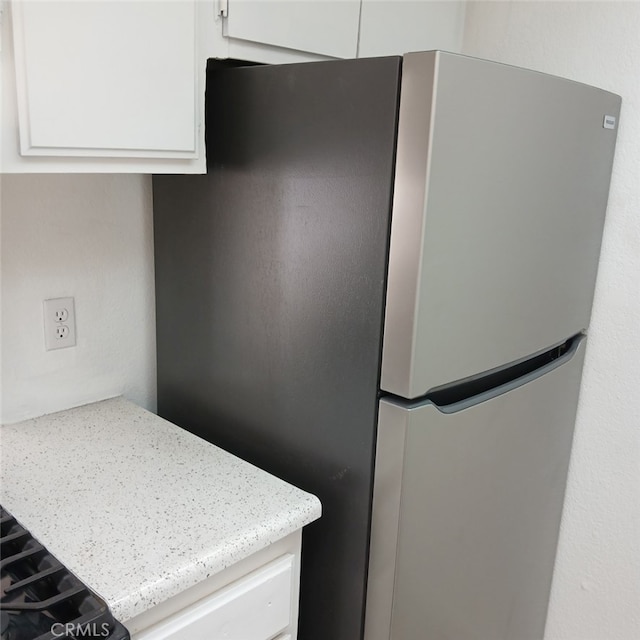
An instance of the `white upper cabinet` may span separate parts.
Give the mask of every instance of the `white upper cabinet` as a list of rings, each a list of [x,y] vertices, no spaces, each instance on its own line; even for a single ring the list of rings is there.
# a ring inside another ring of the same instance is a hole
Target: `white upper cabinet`
[[[203,130],[204,76],[207,56],[201,49],[198,25],[202,3],[197,0],[15,0],[10,4],[11,26],[5,24],[3,48],[3,171],[104,171],[203,172],[205,167]]]
[[[321,57],[345,58],[399,55],[413,51],[439,49],[449,51],[460,51],[466,4],[464,0],[216,0],[216,15],[222,17],[222,53],[216,52],[217,57],[233,57],[271,63],[317,59]]]
[[[411,52],[437,49],[457,53],[461,48],[464,24],[466,2],[462,0],[362,0],[358,57],[367,57],[393,55],[400,55]]]
[[[58,155],[64,153],[98,156],[111,155],[122,150],[140,157],[152,157],[160,152],[165,157],[196,157],[195,103],[196,99],[195,2],[110,2],[86,0],[82,2],[18,2],[13,6],[21,148],[22,155]]]
[[[460,50],[465,3],[460,0],[14,0],[0,0],[2,27],[2,113],[0,172],[88,172],[203,173],[207,170],[204,143],[204,107],[206,62],[208,58],[233,59],[271,64],[384,55],[400,55],[410,51],[431,49]]]
[[[360,9],[360,0],[228,0],[226,7],[227,16],[225,33],[228,37],[337,58],[356,58],[357,50]]]

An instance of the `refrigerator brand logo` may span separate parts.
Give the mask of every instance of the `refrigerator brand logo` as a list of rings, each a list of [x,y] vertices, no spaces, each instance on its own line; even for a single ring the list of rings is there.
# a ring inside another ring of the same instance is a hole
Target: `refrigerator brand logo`
[[[604,116],[603,127],[606,129],[614,129],[616,124],[616,119],[614,116],[606,115]]]

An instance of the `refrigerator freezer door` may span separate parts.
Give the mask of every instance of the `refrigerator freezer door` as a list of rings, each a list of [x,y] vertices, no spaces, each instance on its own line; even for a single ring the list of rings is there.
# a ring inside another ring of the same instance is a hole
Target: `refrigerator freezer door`
[[[565,79],[457,55],[432,52],[404,56],[381,386],[386,391],[405,398],[417,398],[438,387],[479,374],[543,351],[584,330],[589,323],[616,133],[604,126],[604,117],[619,115],[619,96]]]
[[[430,403],[409,409],[384,400],[380,403],[365,640],[514,640],[539,640],[543,637],[585,348],[583,338],[572,351],[537,372],[497,390],[490,399],[477,403],[472,399],[447,409],[447,414]]]

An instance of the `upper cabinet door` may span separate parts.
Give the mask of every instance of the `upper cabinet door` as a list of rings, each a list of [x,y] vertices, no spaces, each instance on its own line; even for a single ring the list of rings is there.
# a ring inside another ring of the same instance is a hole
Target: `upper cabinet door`
[[[199,155],[199,61],[197,57],[196,0],[172,0],[163,2],[86,0],[80,1],[36,0],[18,1],[12,3],[20,143],[22,156],[59,156],[193,159]]]
[[[410,52],[432,50],[436,49],[455,52],[461,49],[466,3],[462,0],[435,1],[403,0],[362,0],[358,57],[401,55]]]
[[[340,58],[356,57],[359,25],[360,0],[315,0],[311,1],[279,0],[229,0],[226,35],[230,37],[280,47]]]

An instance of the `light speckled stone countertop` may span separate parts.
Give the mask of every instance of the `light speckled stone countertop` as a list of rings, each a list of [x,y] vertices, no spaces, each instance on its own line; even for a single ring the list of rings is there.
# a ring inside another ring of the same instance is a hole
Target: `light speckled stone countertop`
[[[119,397],[0,428],[1,504],[26,526],[57,558],[107,601],[116,619],[127,620],[293,532],[321,516],[319,500]]]

